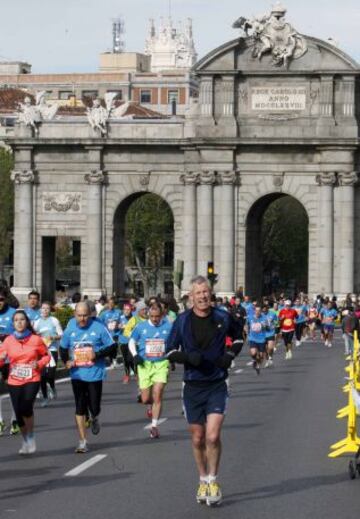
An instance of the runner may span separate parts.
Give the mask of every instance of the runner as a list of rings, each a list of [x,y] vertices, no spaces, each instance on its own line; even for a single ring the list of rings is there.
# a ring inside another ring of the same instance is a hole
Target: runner
[[[275,333],[278,318],[276,313],[273,309],[268,306],[264,306],[261,314],[265,317],[266,323],[265,333],[266,339],[266,347],[265,351],[267,359],[265,364],[265,368],[273,366],[273,355],[275,347]]]
[[[295,325],[295,331],[296,341],[295,346],[298,347],[301,345],[303,334],[304,329],[306,325],[307,319],[307,307],[301,303],[299,298],[297,298],[293,307],[297,314]]]
[[[18,454],[24,455],[31,454],[36,452],[36,445],[34,435],[34,427],[33,406],[40,384],[41,371],[48,363],[50,359],[47,348],[42,339],[34,333],[29,319],[24,310],[16,310],[13,317],[14,332],[6,338],[0,347],[0,366],[4,365],[6,358],[9,359],[9,371],[8,385],[11,401],[16,414],[16,418],[21,430],[23,442]]]
[[[206,277],[198,276],[192,280],[191,287],[192,308],[179,315],[174,323],[167,346],[169,360],[184,364],[183,404],[191,435],[194,456],[200,478],[196,498],[199,503],[206,503],[210,506],[222,502],[222,493],[217,478],[221,454],[221,430],[225,415],[228,396],[228,389],[226,381],[232,360],[241,350],[243,345],[242,330],[234,320],[230,313],[211,307],[211,290]],[[234,341],[231,349],[224,349],[227,335]]]
[[[264,358],[266,347],[266,329],[268,325],[268,318],[261,313],[261,307],[256,305],[254,314],[248,318],[248,324],[249,334],[248,338],[250,350],[250,354],[253,360],[253,367],[258,375],[260,374],[260,369]]]
[[[286,300],[284,308],[279,312],[279,319],[281,331],[286,351],[285,359],[289,361],[292,357],[292,342],[295,330],[295,322],[298,314],[291,306],[291,300]]]
[[[70,373],[76,408],[76,420],[79,436],[79,444],[74,452],[83,453],[88,452],[88,446],[86,438],[86,427],[85,420],[88,407],[91,413],[91,425],[92,433],[96,435],[100,432],[99,416],[101,408],[102,382],[106,378],[105,357],[112,357],[116,347],[111,336],[103,324],[91,317],[91,307],[86,301],[76,304],[75,313],[76,322],[67,327],[61,340],[60,353],[62,360],[70,371]]]
[[[7,336],[14,332],[13,323],[13,316],[15,312],[15,308],[12,308],[7,302],[7,293],[4,289],[0,289],[0,345],[5,340]],[[15,411],[12,409],[10,432],[11,435],[18,434],[20,430],[16,420]],[[4,383],[7,384],[9,373],[9,362],[7,358],[0,370],[1,376]],[[6,431],[6,425],[3,417],[2,406],[3,400],[0,397],[0,437]]]
[[[51,302],[43,302],[40,311],[41,315],[40,319],[36,320],[34,324],[34,329],[36,333],[41,336],[48,349],[51,358],[49,363],[43,371],[41,377],[41,389],[43,397],[41,404],[42,407],[46,407],[49,403],[48,392],[48,385],[49,383],[53,399],[57,397],[55,383],[56,368],[58,360],[58,355],[59,341],[63,335],[63,331],[59,321],[56,317],[50,315],[51,309]]]
[[[118,348],[120,329],[119,329],[121,321],[121,312],[116,306],[116,297],[109,297],[108,304],[107,308],[103,309],[99,316],[98,314],[99,319],[103,322],[112,337],[117,349]],[[117,366],[117,354],[112,361],[112,365],[115,369]]]
[[[332,348],[332,341],[334,333],[335,327],[335,322],[337,318],[338,314],[337,310],[334,307],[334,303],[330,301],[327,304],[326,308],[322,310],[321,314],[322,318],[323,329],[324,341],[325,346]]]
[[[32,290],[32,291],[28,293],[28,303],[26,307],[23,308],[25,312],[33,325],[35,321],[41,317],[40,312],[40,294],[36,290]]]
[[[169,362],[166,356],[166,344],[172,325],[167,319],[163,319],[163,309],[160,303],[153,303],[149,310],[149,320],[139,323],[133,331],[129,343],[129,350],[133,357],[135,366],[137,366],[138,380],[142,401],[146,405],[151,405],[151,415],[152,419],[150,433],[150,438],[154,439],[160,437],[158,426],[159,419],[161,414],[163,393],[167,382],[169,369]]]
[[[125,337],[124,333],[123,333],[126,326],[132,317],[132,307],[130,303],[125,303],[123,306],[123,310],[119,327],[120,329],[119,340],[120,346],[123,362],[124,369],[123,384],[128,384],[130,380],[130,376],[135,373],[135,368],[133,363],[133,359],[129,351],[128,345],[129,337]]]
[[[308,314],[309,318],[308,319],[308,324],[310,336],[313,341],[317,340],[316,339],[316,330],[317,322],[319,314],[317,308],[316,303],[314,303],[309,305]]]

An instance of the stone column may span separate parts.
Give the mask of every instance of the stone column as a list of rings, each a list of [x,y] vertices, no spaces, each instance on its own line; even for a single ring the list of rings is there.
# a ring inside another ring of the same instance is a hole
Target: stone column
[[[182,178],[184,184],[184,188],[183,223],[183,249],[182,258],[184,262],[184,269],[182,285],[182,290],[187,291],[191,280],[196,274],[196,243],[197,233],[196,210],[196,191],[197,175],[192,172],[187,172]]]
[[[319,194],[318,243],[318,287],[317,291],[321,293],[331,294],[333,291],[333,189],[336,179],[335,173],[331,172],[322,172],[316,179],[319,186]]]
[[[213,260],[213,185],[215,181],[215,174],[211,171],[204,171],[199,174],[199,184],[197,188],[197,274],[203,275],[207,275],[207,262]]]
[[[88,185],[87,210],[87,236],[86,259],[87,269],[86,273],[87,285],[83,290],[90,298],[96,298],[100,296],[102,292],[102,226],[102,188],[104,181],[104,173],[100,170],[94,170],[89,174],[85,175],[85,180]]]
[[[12,171],[11,177],[15,184],[15,211],[14,234],[14,285],[13,292],[21,301],[25,300],[28,293],[33,288],[33,195],[34,173],[30,170]]]
[[[339,286],[336,287],[338,292],[343,295],[348,293],[352,293],[354,289],[354,187],[358,180],[358,176],[356,172],[348,172],[344,173],[338,173],[338,182],[339,200],[341,204],[341,212],[340,210],[341,219],[340,228],[335,230],[334,248],[339,248]]]
[[[235,254],[234,250],[235,240],[234,201],[234,187],[236,176],[234,171],[221,172],[221,202],[222,210],[220,226],[221,230],[220,247],[221,247],[220,258],[220,265],[216,265],[216,269],[219,274],[219,286],[216,291],[230,296],[234,291],[234,268]]]

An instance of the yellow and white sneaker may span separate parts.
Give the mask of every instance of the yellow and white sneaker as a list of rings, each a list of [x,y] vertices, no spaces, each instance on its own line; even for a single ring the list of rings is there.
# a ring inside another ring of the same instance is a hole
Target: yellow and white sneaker
[[[202,503],[207,503],[208,491],[209,486],[208,483],[200,481],[197,492],[196,497],[197,502],[201,504]]]
[[[218,505],[221,503],[222,499],[222,494],[220,486],[216,481],[215,481],[208,483],[208,495],[206,501],[207,505],[209,506]]]

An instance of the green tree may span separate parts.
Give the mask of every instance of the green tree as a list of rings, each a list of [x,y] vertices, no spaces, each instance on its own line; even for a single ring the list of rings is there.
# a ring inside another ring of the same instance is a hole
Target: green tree
[[[164,265],[164,251],[165,243],[169,242],[173,242],[174,235],[173,226],[174,225],[172,212],[169,206],[163,199],[156,195],[152,194],[145,194],[140,197],[131,204],[126,216],[125,232],[126,250],[126,256],[128,265],[135,264],[141,277],[143,284],[145,297],[149,296],[150,290],[156,288],[159,271]]]
[[[4,277],[4,264],[9,254],[11,245],[11,241],[14,225],[14,186],[10,177],[13,166],[13,157],[10,151],[0,146],[0,180],[1,184],[0,195],[0,273],[1,277]]]
[[[295,280],[298,288],[306,287],[307,280],[308,250],[308,217],[302,205],[294,199],[286,195],[272,203],[265,212],[262,220],[261,239],[263,254],[263,270],[269,272],[274,269],[278,269],[283,284],[288,284],[291,280]]]

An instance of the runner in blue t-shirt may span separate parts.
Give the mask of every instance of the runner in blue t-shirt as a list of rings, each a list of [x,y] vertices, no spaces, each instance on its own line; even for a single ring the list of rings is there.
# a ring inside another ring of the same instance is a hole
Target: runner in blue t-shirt
[[[257,374],[260,374],[260,368],[264,357],[266,346],[266,337],[267,321],[266,317],[262,315],[260,306],[256,306],[253,315],[248,318],[248,325],[249,333],[248,338],[250,350],[250,353],[253,359],[253,368],[256,370]]]
[[[335,322],[337,318],[338,313],[334,306],[332,302],[328,302],[325,308],[322,309],[320,313],[322,321],[323,331],[324,343],[328,348],[332,347],[332,341],[334,333],[335,327]]]
[[[104,324],[113,338],[118,348],[120,331],[120,327],[122,320],[122,314],[120,310],[116,306],[116,297],[110,297],[108,303],[108,308],[106,308],[100,313],[99,318]],[[113,360],[113,368],[117,367],[117,355]]]
[[[134,358],[134,362],[137,368],[139,387],[141,391],[142,402],[146,405],[152,404],[152,420],[150,432],[150,438],[159,438],[158,422],[160,417],[162,406],[162,396],[168,379],[169,365],[166,355],[166,342],[169,336],[172,326],[169,320],[163,318],[163,307],[158,303],[153,303],[149,310],[149,319],[138,324],[132,332],[129,342],[129,349]]]
[[[93,434],[98,434],[100,430],[99,419],[102,389],[102,383],[106,376],[105,357],[112,357],[116,348],[114,341],[107,329],[100,321],[91,317],[91,309],[87,301],[76,304],[75,313],[76,323],[72,323],[67,327],[61,340],[60,353],[62,360],[70,371],[71,380],[75,399],[76,411],[76,421],[80,440],[76,452],[81,453],[87,452],[86,431],[85,417],[89,406],[92,418],[91,426]]]
[[[133,359],[128,347],[129,337],[125,336],[123,333],[125,327],[132,317],[133,315],[132,310],[132,305],[129,303],[125,303],[123,306],[123,311],[120,322],[119,327],[120,328],[119,341],[123,362],[124,369],[123,384],[128,384],[130,380],[130,375],[135,373],[135,367],[133,363]]]
[[[295,301],[293,308],[297,312],[297,316],[295,322],[295,331],[296,341],[295,346],[298,347],[300,346],[302,341],[304,329],[308,318],[308,310],[306,305],[302,304],[298,297]]]
[[[273,354],[275,347],[276,325],[277,327],[278,318],[276,312],[271,308],[267,305],[265,305],[262,310],[262,314],[265,318],[266,322],[266,328],[265,332],[266,340],[266,354],[267,360],[265,364],[265,368],[273,366]]]
[[[28,304],[24,309],[24,310],[28,317],[32,325],[33,325],[35,321],[39,319],[41,317],[40,306],[40,294],[36,290],[32,290],[28,295]]]

